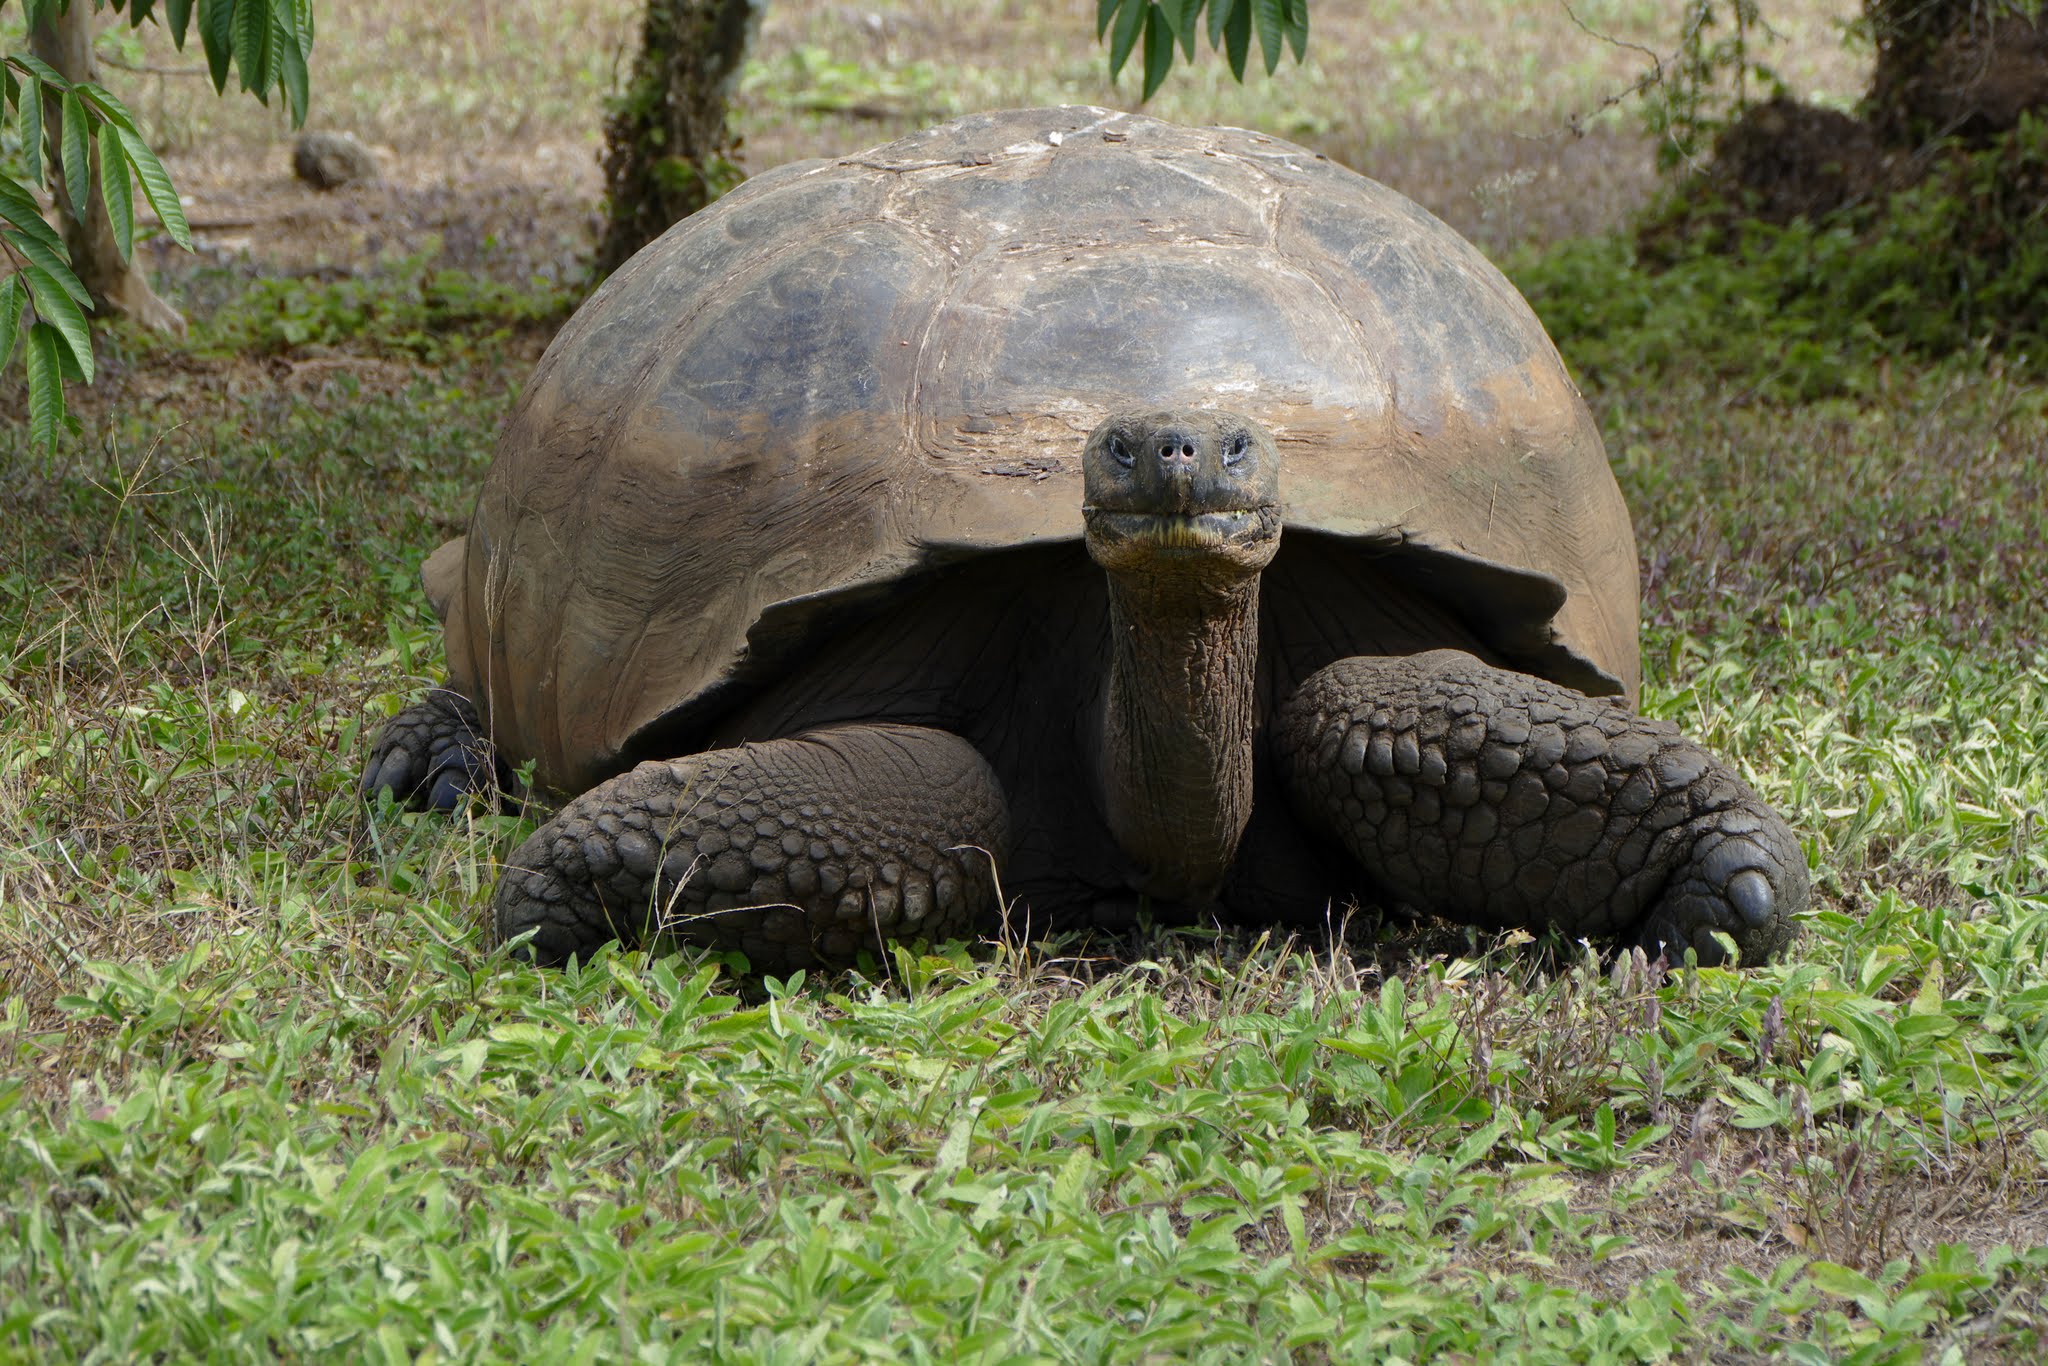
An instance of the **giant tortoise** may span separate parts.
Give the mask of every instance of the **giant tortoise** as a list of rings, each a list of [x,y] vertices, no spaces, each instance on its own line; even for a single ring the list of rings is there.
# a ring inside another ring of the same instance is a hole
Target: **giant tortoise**
[[[573,798],[514,853],[495,893],[495,932],[545,963],[656,935],[745,953],[756,971],[844,964],[892,939],[1122,923],[1135,909],[1307,925],[1354,897],[1474,922],[1624,939],[1669,956],[1757,961],[1785,945],[1809,888],[1797,839],[1729,767],[1628,705],[1638,683],[1637,568],[1630,523],[1589,413],[1525,301],[1467,242],[1405,198],[1298,146],[1240,129],[1193,129],[1102,108],[1055,108],[967,117],[857,155],[785,166],[750,181],[641,252],[583,306],[549,348],[505,431],[465,535],[430,556],[422,573],[446,634],[449,684],[393,719],[370,755],[363,789],[442,808],[530,760],[536,787]]]

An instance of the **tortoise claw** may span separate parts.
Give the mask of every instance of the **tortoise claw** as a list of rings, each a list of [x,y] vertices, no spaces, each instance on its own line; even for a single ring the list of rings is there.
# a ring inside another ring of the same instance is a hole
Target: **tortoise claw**
[[[483,736],[479,714],[466,698],[447,689],[434,689],[422,700],[391,718],[378,738],[365,765],[358,789],[364,801],[374,803],[380,793],[389,793],[394,800],[416,808],[451,811],[459,807],[474,793],[493,798],[511,786],[493,745]]]

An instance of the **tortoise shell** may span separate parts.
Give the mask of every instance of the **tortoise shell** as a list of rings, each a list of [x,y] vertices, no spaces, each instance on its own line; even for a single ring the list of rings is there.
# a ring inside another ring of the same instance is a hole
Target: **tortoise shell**
[[[853,156],[787,165],[754,178],[644,249],[585,303],[549,347],[504,432],[466,535],[430,558],[425,577],[446,626],[451,685],[477,701],[499,746],[551,788],[576,792],[652,753],[671,753],[934,572],[996,553],[1068,543],[1080,555],[1084,437],[1111,410],[1206,406],[1242,412],[1271,428],[1283,458],[1287,537],[1303,532],[1355,544],[1455,618],[1501,662],[1592,692],[1634,693],[1638,677],[1636,558],[1630,525],[1593,422],[1542,326],[1508,281],[1456,233],[1403,196],[1299,146],[1243,129],[1191,129],[1128,113],[1072,107],[976,114]]]

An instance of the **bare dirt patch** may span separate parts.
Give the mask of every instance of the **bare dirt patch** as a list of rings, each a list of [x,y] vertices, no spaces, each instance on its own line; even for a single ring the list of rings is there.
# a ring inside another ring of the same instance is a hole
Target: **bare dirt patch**
[[[392,255],[413,255],[436,247],[448,264],[484,268],[495,258],[520,258],[534,268],[572,265],[586,238],[602,184],[586,146],[566,140],[550,140],[451,160],[431,150],[379,149],[380,179],[325,192],[306,185],[291,174],[289,143],[176,158],[171,164],[195,236],[215,258],[248,256],[284,273],[341,270]]]

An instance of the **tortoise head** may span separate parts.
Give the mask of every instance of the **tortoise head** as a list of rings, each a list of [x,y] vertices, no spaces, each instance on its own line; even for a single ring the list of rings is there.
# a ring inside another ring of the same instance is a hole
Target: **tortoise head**
[[[1085,540],[1092,559],[1111,573],[1163,573],[1223,582],[1255,576],[1271,561],[1278,547],[1282,521],[1279,497],[1279,458],[1271,435],[1258,424],[1236,414],[1204,409],[1113,415],[1092,432],[1083,454]]]

